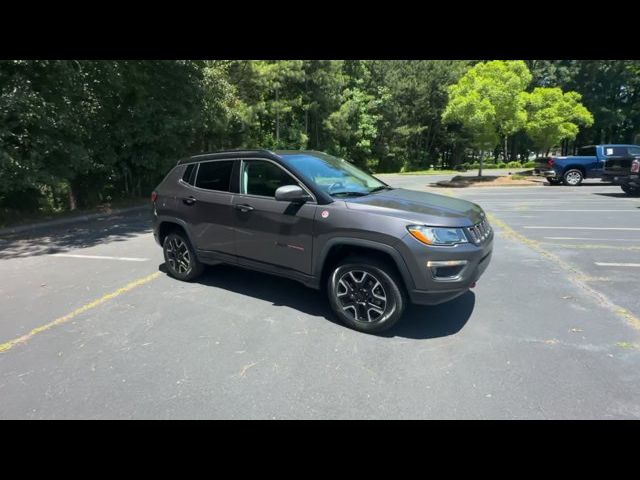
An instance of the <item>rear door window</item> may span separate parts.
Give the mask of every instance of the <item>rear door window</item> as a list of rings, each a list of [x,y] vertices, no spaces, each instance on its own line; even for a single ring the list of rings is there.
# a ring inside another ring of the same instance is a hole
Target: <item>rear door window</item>
[[[629,154],[628,151],[628,147],[620,146],[615,146],[611,147],[605,147],[604,149],[606,157],[607,156],[625,156]]]
[[[218,191],[229,192],[230,186],[230,179],[234,161],[230,160],[231,161],[218,161],[204,162],[200,163],[197,174],[195,186],[204,189]]]

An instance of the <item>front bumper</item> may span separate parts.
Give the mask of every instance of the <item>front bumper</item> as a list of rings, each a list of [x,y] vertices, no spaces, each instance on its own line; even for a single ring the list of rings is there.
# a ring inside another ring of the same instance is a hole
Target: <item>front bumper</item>
[[[451,247],[429,247],[419,242],[411,236],[404,238],[402,243],[405,250],[405,258],[412,258],[411,265],[408,266],[415,285],[408,292],[412,303],[426,305],[434,305],[448,301],[468,291],[482,275],[489,265],[492,255],[494,234],[492,230],[489,236],[481,245],[467,244],[462,244]],[[444,267],[452,269],[439,277],[433,266],[451,262],[467,262],[457,270],[451,267]]]

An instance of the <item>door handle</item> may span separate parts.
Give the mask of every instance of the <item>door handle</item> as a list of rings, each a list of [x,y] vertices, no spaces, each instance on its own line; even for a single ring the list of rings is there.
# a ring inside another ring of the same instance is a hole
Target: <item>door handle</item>
[[[247,204],[238,204],[234,206],[236,209],[241,211],[242,212],[248,212],[254,210],[254,207],[251,206]]]
[[[190,196],[182,199],[183,203],[189,206],[190,206],[196,203],[196,198],[192,196]]]

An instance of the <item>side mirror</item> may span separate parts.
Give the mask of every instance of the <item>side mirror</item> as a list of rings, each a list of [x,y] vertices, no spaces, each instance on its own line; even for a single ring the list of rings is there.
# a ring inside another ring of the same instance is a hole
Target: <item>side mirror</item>
[[[297,203],[304,203],[312,199],[300,186],[296,185],[286,185],[278,188],[275,193],[275,199],[279,201],[283,201]]]

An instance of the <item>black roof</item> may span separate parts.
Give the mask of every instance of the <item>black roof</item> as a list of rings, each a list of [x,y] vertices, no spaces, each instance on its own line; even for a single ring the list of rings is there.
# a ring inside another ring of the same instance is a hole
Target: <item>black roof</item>
[[[277,150],[273,151],[265,149],[237,149],[233,150],[229,150],[206,153],[195,155],[178,160],[178,165],[202,161],[229,158],[242,158],[257,157],[262,158],[279,159],[279,155],[296,154],[318,154],[323,152],[311,150]]]
[[[178,161],[178,165],[208,160],[228,158],[243,158],[260,156],[259,157],[273,158],[275,154],[269,150],[263,149],[237,149],[235,150],[229,150],[214,152],[200,154],[189,157],[183,158]]]

